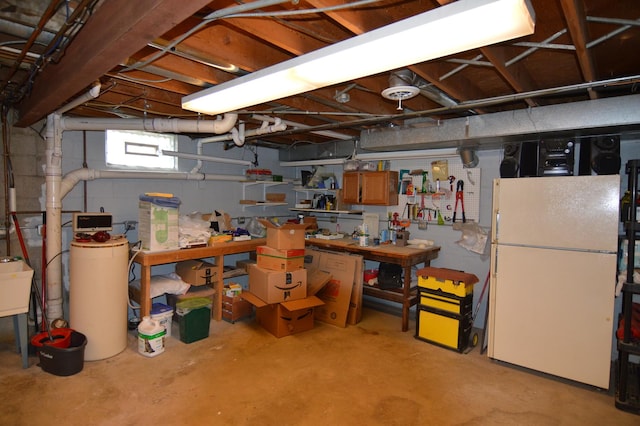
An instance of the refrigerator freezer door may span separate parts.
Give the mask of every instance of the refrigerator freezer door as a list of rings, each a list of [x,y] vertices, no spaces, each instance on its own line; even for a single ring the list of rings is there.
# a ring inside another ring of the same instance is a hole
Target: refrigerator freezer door
[[[611,352],[613,328],[615,272],[616,254],[611,254],[505,246],[493,246],[492,273],[490,292],[489,333],[488,355],[492,358],[546,373],[607,389],[609,385]]]
[[[494,184],[494,211],[493,242],[504,244],[526,245],[545,247],[562,247],[572,249],[606,251],[615,252],[617,248],[620,194],[619,196],[620,179],[619,175],[549,177],[510,179],[495,179]],[[499,221],[495,224],[496,214],[499,214]]]

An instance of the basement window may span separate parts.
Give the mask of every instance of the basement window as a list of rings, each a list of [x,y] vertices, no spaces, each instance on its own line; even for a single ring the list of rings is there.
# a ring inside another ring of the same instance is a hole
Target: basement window
[[[105,145],[106,162],[108,167],[121,167],[143,169],[170,170],[173,171],[177,170],[177,157],[161,155],[163,150],[173,151],[177,151],[177,136],[172,134],[165,134],[141,131],[117,130],[106,130]]]

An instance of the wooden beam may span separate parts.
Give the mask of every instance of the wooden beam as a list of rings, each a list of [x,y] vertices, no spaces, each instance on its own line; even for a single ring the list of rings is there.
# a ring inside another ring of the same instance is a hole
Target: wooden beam
[[[583,2],[579,0],[561,0],[561,5],[567,22],[570,35],[576,50],[578,60],[583,77],[585,82],[591,82],[596,80],[595,68],[593,58],[587,47],[588,35],[586,25],[586,17]],[[594,90],[587,90],[591,99],[596,99],[598,96]]]
[[[141,49],[148,43],[161,36],[182,21],[186,19],[208,4],[211,0],[193,0],[185,2],[184,0],[111,0],[102,4],[68,47],[60,62],[56,64],[49,64],[35,80],[30,96],[24,99],[19,108],[19,120],[16,125],[20,127],[26,127],[41,119],[87,88],[97,79]]]

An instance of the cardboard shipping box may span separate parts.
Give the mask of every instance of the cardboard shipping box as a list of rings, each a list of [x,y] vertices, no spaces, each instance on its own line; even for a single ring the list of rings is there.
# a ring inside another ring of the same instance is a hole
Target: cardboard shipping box
[[[312,329],[314,325],[314,308],[322,305],[323,303],[318,297],[314,296],[296,300],[274,304],[268,304],[249,292],[243,292],[241,297],[256,307],[256,321],[265,329],[278,338],[298,333]]]
[[[256,248],[257,264],[261,268],[278,271],[291,271],[304,268],[304,258],[305,252],[304,248],[283,250],[277,249],[267,246],[259,246]]]
[[[217,280],[217,269],[214,264],[212,264],[203,260],[187,260],[176,263],[175,271],[181,277],[183,281],[195,286],[207,285],[212,286]]]
[[[314,327],[315,317],[314,310],[318,307],[325,303],[311,293],[307,298],[274,304],[269,304],[259,298],[250,292],[245,291],[239,296],[256,307],[256,322],[272,334],[279,338],[309,330]],[[313,291],[320,290],[329,281],[330,277],[328,273],[316,270],[308,270],[309,287]]]
[[[251,265],[249,269],[249,291],[264,301],[269,304],[284,302],[303,298],[307,297],[307,269],[301,269],[287,272],[267,270],[256,265]]]
[[[354,325],[360,320],[362,305],[362,281],[357,279],[355,274],[362,275],[363,261],[362,256],[311,249],[306,249],[305,261],[308,268],[314,268],[331,274],[331,279],[317,295],[325,304],[316,310],[316,319],[341,327],[345,327],[349,318]]]
[[[296,249],[305,249],[305,229],[310,225],[308,224],[286,223],[278,227],[268,220],[261,219],[258,221],[267,228],[267,243],[266,245],[272,248],[281,250]]]
[[[162,251],[179,249],[179,209],[170,207],[161,206],[148,201],[139,200],[138,223],[138,237],[141,241],[142,250],[149,251]]]

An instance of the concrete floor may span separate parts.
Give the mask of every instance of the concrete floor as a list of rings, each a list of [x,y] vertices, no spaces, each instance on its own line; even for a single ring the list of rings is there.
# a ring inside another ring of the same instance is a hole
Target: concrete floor
[[[30,358],[30,367],[23,370],[14,346],[11,318],[0,318],[0,425],[66,424],[70,425],[399,425],[639,425],[640,416],[615,409],[612,393],[539,375],[490,360],[476,348],[468,354],[461,354],[414,339],[412,329],[404,334],[400,330],[400,317],[365,307],[362,323],[344,329],[317,322],[315,329],[296,335],[277,339],[249,320],[231,323],[212,321],[210,338],[189,344],[183,343],[173,335],[168,341],[165,353],[152,359],[138,355],[136,335],[130,331],[126,350],[108,360],[85,362],[83,371],[73,376],[61,377],[42,371],[35,356]]]

